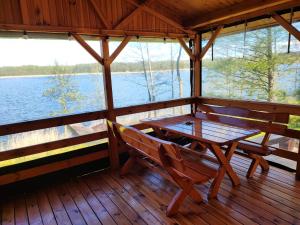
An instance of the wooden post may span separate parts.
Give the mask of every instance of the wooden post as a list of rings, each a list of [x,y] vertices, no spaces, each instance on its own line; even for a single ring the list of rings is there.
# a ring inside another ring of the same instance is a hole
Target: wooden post
[[[201,96],[201,61],[200,57],[201,51],[201,42],[200,44],[201,38],[199,34],[197,34],[195,35],[194,44],[194,51],[193,70],[194,68],[193,75],[193,97],[196,97]],[[197,105],[198,104],[194,103],[192,109],[192,113],[195,114]]]
[[[200,44],[200,39],[201,39],[199,34],[197,34],[196,36],[195,34],[194,45],[194,54],[195,58],[194,63],[194,90],[193,96],[200,96],[201,92],[201,88],[200,85],[201,83],[200,78],[201,80],[200,73],[200,51],[201,53]]]
[[[103,38],[101,42],[101,49],[103,60],[103,76],[105,92],[105,96],[107,108],[107,119],[111,121],[116,121],[116,116],[114,110],[113,98],[112,87],[111,72],[110,63],[109,46],[109,42],[108,38]],[[118,151],[117,142],[114,137],[110,130],[108,130],[109,146],[110,165],[112,170],[115,170],[119,168],[119,156]]]

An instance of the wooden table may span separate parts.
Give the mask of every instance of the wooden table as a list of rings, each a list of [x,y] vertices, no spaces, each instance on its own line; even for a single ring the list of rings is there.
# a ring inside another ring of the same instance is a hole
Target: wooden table
[[[209,198],[214,198],[216,197],[222,181],[226,173],[231,179],[233,186],[236,186],[240,184],[240,180],[230,164],[230,161],[237,146],[239,141],[260,133],[260,131],[256,129],[247,129],[201,119],[190,116],[176,116],[178,117],[164,118],[157,118],[142,120],[143,123],[153,128],[158,133],[162,130],[189,138],[197,142],[204,143],[212,152],[216,157],[220,165],[218,176],[214,180],[210,188]],[[225,153],[221,150],[224,149]]]

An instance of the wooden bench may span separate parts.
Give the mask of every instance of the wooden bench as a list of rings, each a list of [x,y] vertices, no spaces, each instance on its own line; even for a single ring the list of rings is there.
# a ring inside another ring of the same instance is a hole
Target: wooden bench
[[[198,103],[197,106],[195,116],[202,119],[209,120],[235,126],[246,128],[253,128],[261,130],[263,136],[262,140],[258,143],[250,140],[246,140],[240,141],[238,145],[238,149],[242,150],[252,161],[247,173],[247,177],[252,178],[258,166],[261,166],[262,171],[269,171],[269,166],[268,162],[264,158],[264,156],[268,156],[278,149],[268,145],[269,137],[270,139],[271,134],[287,135],[287,127],[289,120],[289,113],[272,113],[263,111],[259,111],[242,108],[226,106],[222,106],[210,105]]]
[[[191,150],[182,147],[174,143],[159,139],[146,134],[132,127],[122,125],[108,121],[108,126],[121,146],[122,147],[126,146],[129,147],[129,158],[121,169],[121,176],[123,176],[137,163],[147,167],[157,172],[177,185],[180,189],[173,198],[168,207],[166,212],[167,216],[171,216],[177,213],[181,204],[188,195],[196,202],[199,203],[203,201],[201,194],[194,187],[195,184],[201,184],[210,180],[218,175],[217,169],[215,169],[203,163],[197,163],[184,158],[184,153],[199,155]]]

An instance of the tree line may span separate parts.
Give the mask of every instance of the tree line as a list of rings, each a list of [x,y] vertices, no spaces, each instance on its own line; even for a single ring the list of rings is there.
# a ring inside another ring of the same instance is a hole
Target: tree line
[[[22,66],[18,66],[0,67],[0,76],[9,76],[30,75],[49,75],[56,74],[52,72],[56,70],[58,66],[55,61],[54,65],[44,66],[30,65]],[[66,65],[62,65],[64,73],[68,74],[93,73],[97,73],[102,72],[102,66],[96,62],[91,64],[86,64]],[[143,60],[139,61],[133,62],[116,62],[112,64],[112,72],[139,72],[144,70]],[[151,61],[152,70],[170,70],[170,61],[165,60],[163,61]],[[188,60],[181,60],[179,64],[180,69],[189,69],[190,63]]]

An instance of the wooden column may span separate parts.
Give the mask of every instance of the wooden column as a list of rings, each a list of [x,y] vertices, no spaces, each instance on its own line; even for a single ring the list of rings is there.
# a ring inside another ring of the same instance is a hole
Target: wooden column
[[[194,45],[194,58],[193,63],[194,63],[193,67],[194,71],[193,78],[193,96],[196,97],[201,96],[201,60],[200,56],[201,52],[201,37],[198,33],[196,36],[195,34]],[[192,113],[196,113],[196,104],[193,104],[192,111]]]
[[[201,46],[200,41],[201,39],[199,34],[197,34],[196,36],[195,34],[194,45],[194,54],[195,58],[194,63],[194,90],[193,96],[200,96],[201,94],[201,84],[200,69],[201,71],[200,58]]]
[[[107,119],[111,121],[116,121],[116,116],[114,110],[113,98],[112,85],[111,72],[110,63],[109,46],[109,42],[108,38],[103,38],[101,41],[101,49],[103,60],[103,76],[105,92],[105,96],[107,108]],[[118,169],[119,167],[119,155],[118,151],[117,142],[114,137],[112,133],[108,131],[109,144],[109,148],[110,164],[112,170]]]

